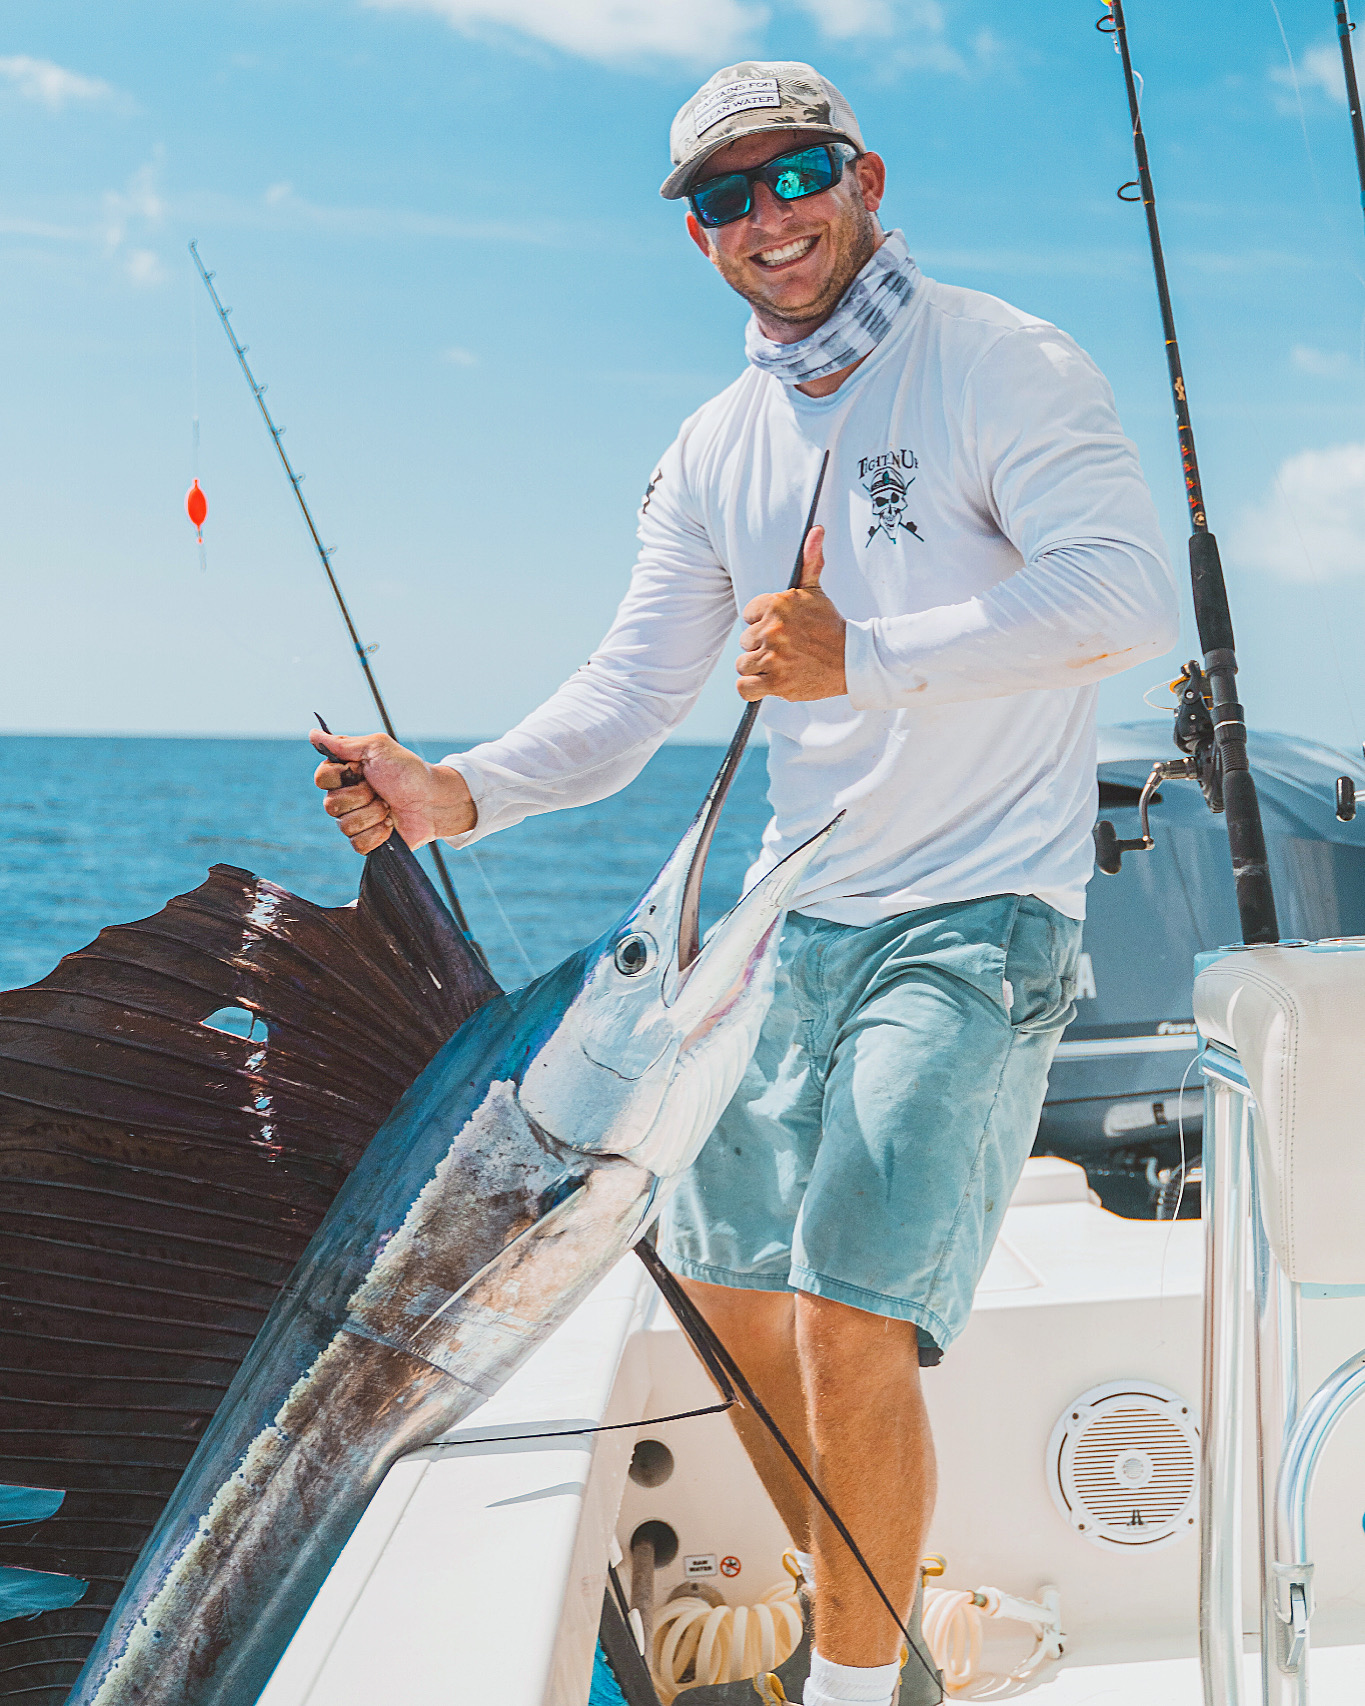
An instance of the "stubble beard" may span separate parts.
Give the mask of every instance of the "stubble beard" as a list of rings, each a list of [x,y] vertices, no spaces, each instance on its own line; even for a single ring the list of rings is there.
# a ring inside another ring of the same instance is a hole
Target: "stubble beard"
[[[721,257],[716,256],[716,264],[728,284],[749,303],[761,320],[792,327],[808,326],[812,332],[831,315],[851,283],[875,252],[878,245],[879,229],[875,218],[858,198],[849,209],[847,217],[828,229],[834,250],[834,260],[825,284],[814,300],[798,305],[779,305],[772,302],[764,293],[749,286],[746,278]]]

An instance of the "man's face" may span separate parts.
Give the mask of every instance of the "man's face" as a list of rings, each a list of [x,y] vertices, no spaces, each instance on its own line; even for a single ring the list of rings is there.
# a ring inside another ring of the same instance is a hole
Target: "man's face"
[[[880,231],[874,216],[884,191],[885,169],[880,157],[869,153],[847,165],[839,182],[827,191],[791,202],[782,201],[761,181],[752,185],[753,203],[750,215],[720,228],[703,228],[689,212],[688,231],[727,281],[774,328],[813,325],[825,319],[878,246]],[[758,165],[795,148],[829,140],[823,133],[793,130],[768,132],[739,138],[711,157],[698,175],[703,179]]]

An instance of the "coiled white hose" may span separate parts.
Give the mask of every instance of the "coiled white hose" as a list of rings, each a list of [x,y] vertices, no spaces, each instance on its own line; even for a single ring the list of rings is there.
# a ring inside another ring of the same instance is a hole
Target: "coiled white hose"
[[[656,1616],[651,1669],[661,1706],[670,1706],[678,1694],[691,1687],[748,1679],[776,1668],[794,1652],[804,1632],[796,1581],[789,1579],[766,1590],[755,1605],[745,1606],[714,1605],[692,1594],[668,1601]]]
[[[921,1625],[924,1638],[942,1675],[945,1689],[951,1691],[964,1687],[978,1677],[982,1646],[982,1636],[980,1614],[970,1591],[925,1588]]]
[[[1055,1588],[1044,1590],[1043,1603],[1018,1599],[988,1587],[970,1591],[926,1587],[923,1595],[922,1628],[925,1640],[943,1676],[943,1686],[948,1693],[958,1693],[988,1677],[997,1682],[1025,1680],[1045,1662],[1061,1657],[1062,1637],[1059,1606]],[[1027,1624],[1034,1630],[1035,1644],[1032,1653],[1004,1678],[981,1670],[982,1614],[1017,1620]]]

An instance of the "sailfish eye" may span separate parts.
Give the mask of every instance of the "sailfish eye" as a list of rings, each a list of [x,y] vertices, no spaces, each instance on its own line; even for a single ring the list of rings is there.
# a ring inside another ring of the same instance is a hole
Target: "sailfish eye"
[[[617,968],[624,976],[633,977],[647,970],[654,962],[658,949],[653,938],[645,932],[634,932],[624,937],[617,943],[614,953],[614,961]]]

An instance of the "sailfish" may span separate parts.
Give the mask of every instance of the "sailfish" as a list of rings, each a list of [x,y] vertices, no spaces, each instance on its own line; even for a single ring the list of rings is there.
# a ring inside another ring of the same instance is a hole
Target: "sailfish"
[[[0,995],[0,1476],[0,1565],[1,1696],[39,1706],[247,1706],[256,1699],[390,1464],[440,1435],[500,1388],[653,1221],[739,1083],[772,993],[781,917],[832,823],[759,881],[700,943],[697,922],[701,869],[742,742],[737,742],[685,836],[619,925],[522,990],[502,992],[396,833],[369,855],[354,906],[321,909],[241,869],[222,866],[151,919],[107,929],[34,986]],[[217,1027],[225,1006],[252,1017],[247,1037]]]

